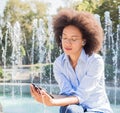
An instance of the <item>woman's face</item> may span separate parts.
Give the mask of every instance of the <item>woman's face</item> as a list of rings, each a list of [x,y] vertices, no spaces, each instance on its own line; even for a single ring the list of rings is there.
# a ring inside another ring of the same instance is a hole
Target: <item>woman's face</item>
[[[83,41],[84,41],[82,38],[82,34],[78,28],[72,25],[68,25],[70,26],[66,26],[63,30],[62,37],[61,36],[62,40],[62,46],[63,50],[67,55],[71,56],[72,54],[72,56],[76,55],[80,55],[83,45]]]

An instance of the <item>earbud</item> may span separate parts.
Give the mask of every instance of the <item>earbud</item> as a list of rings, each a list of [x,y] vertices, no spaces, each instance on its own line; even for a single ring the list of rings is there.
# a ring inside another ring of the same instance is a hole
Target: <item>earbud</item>
[[[82,41],[82,46],[83,46],[87,43],[85,41]]]

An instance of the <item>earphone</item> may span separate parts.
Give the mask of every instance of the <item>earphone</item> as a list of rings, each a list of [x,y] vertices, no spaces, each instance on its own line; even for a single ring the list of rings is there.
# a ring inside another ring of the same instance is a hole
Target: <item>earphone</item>
[[[83,46],[87,43],[85,41],[82,41],[82,46]]]

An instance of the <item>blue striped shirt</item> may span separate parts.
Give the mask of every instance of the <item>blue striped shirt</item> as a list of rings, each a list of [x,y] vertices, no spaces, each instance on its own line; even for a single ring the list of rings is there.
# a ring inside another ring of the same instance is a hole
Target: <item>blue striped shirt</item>
[[[100,111],[106,113],[113,113],[110,107],[110,106],[106,93],[105,89],[104,74],[104,63],[102,58],[100,55],[96,54],[95,53],[90,56],[86,54],[84,50],[82,50],[81,54],[78,60],[78,62],[75,68],[76,69],[73,69],[70,63],[69,59],[67,55],[63,53],[55,60],[54,65],[54,70],[53,68],[55,78],[58,83],[60,90],[60,94],[70,96],[77,96],[79,100],[79,105],[81,105],[89,111]]]

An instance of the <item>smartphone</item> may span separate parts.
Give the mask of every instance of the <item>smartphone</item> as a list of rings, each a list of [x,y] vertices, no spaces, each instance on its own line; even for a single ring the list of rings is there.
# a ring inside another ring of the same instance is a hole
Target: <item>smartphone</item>
[[[32,84],[34,86],[35,90],[42,90],[42,88],[37,86],[38,85]]]
[[[37,86],[38,85],[32,84],[34,87],[36,91],[42,90],[42,88]],[[46,93],[53,98],[55,97],[51,96],[53,95]],[[39,94],[41,93],[39,92],[38,92]]]

